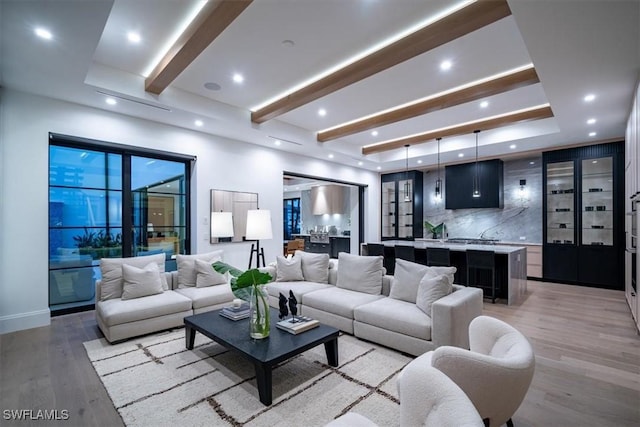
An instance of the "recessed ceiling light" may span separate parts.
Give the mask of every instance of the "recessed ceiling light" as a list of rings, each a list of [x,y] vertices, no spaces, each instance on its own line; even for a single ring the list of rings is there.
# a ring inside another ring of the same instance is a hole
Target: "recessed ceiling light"
[[[200,127],[204,126],[203,125],[203,121],[199,120],[195,120],[195,123],[194,121],[195,126]]]
[[[480,107],[483,108],[487,108],[489,106],[489,102],[487,101],[483,101],[480,103]]]
[[[597,120],[595,118],[592,118],[588,119],[586,123],[590,125],[593,124],[595,124]]]
[[[51,32],[46,29],[42,28],[39,27],[34,30],[35,34],[39,37],[48,40],[52,39],[52,35]]]
[[[329,154],[328,157],[328,158],[333,159],[334,157],[334,155],[333,154]]]
[[[417,160],[418,165],[419,164],[422,164],[423,162],[423,160],[419,160],[421,159]]]
[[[458,156],[460,158],[464,157],[464,153],[459,153]]]
[[[375,137],[376,136],[378,136],[378,132],[379,131],[375,130],[371,132],[371,135]]]
[[[585,96],[584,99],[585,102],[590,102],[596,99],[594,94],[589,94]]]
[[[204,85],[205,88],[212,91],[217,91],[221,90],[221,86],[218,84],[214,82],[206,82]]]
[[[382,169],[381,166],[376,166],[378,167],[375,169],[380,170]]]
[[[595,137],[597,134],[597,132],[591,132],[587,135],[590,137]]]
[[[327,113],[325,109],[324,108],[320,108],[318,111],[318,115],[322,117],[326,116]]]
[[[444,71],[450,70],[452,66],[452,62],[449,60],[445,60],[440,63],[440,69]]]
[[[534,165],[536,163],[534,161],[530,161],[529,163],[530,165]]]
[[[358,161],[358,165],[361,166],[363,165],[363,162],[362,161]]]
[[[274,142],[274,143],[276,146],[280,146],[281,145],[281,141],[276,139]]]
[[[117,103],[117,101],[113,98],[108,97],[108,98],[105,99],[105,102],[109,105],[116,105]]]
[[[515,149],[516,147],[516,145],[514,144],[512,144],[508,147],[511,149]]]
[[[138,33],[131,31],[127,33],[127,38],[129,42],[134,43],[138,43],[141,41],[141,37]]]
[[[233,81],[238,84],[243,82],[244,80],[244,79],[243,75],[239,74],[240,73],[235,73],[233,76]]]

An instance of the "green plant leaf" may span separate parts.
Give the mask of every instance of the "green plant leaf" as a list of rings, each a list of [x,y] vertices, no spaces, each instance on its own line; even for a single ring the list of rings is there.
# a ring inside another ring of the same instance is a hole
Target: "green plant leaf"
[[[217,261],[212,264],[213,269],[220,274],[224,274],[228,272],[231,277],[230,281],[231,289],[235,296],[246,301],[249,301],[251,293],[251,286],[256,286],[266,284],[272,280],[272,276],[268,273],[264,273],[257,269],[251,269],[244,272],[232,266],[221,261]]]
[[[241,274],[238,278],[236,286],[239,288],[242,288],[257,285],[262,285],[268,283],[271,279],[271,274],[261,272],[257,269],[250,269]]]
[[[221,261],[217,261],[212,264],[213,269],[217,272],[221,274],[226,274],[228,271],[231,276],[236,278],[242,275],[243,273],[242,271],[228,264]]]

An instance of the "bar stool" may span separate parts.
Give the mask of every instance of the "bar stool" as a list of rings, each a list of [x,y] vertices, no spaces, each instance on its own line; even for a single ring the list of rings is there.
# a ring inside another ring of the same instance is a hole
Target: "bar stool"
[[[466,250],[466,262],[467,266],[466,270],[467,274],[467,286],[472,286],[482,288],[491,288],[491,297],[492,303],[495,303],[496,297],[495,259],[495,251],[473,250]],[[490,283],[486,284],[480,284],[478,278],[478,271],[489,271],[491,275]],[[473,269],[473,281],[471,273]]]
[[[415,249],[413,246],[399,245],[395,245],[395,259],[401,259],[412,262],[415,262]]]
[[[427,248],[427,266],[450,266],[450,248],[433,248],[429,247],[431,248]]]

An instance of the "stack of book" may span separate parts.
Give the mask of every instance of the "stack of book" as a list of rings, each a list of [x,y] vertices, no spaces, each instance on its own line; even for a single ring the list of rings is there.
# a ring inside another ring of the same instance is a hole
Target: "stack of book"
[[[246,318],[248,318],[250,313],[249,306],[248,302],[243,302],[241,305],[236,307],[232,306],[226,307],[220,310],[220,315],[229,319],[234,320],[240,320]]]
[[[295,319],[290,318],[281,321],[276,324],[277,328],[288,332],[292,334],[298,334],[305,331],[309,330],[319,325],[319,321],[308,317],[302,316],[296,316]]]

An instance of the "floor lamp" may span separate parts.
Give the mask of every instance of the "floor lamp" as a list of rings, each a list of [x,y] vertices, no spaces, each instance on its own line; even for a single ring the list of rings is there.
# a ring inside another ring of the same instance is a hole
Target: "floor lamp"
[[[219,242],[226,242],[231,241],[234,234],[233,220],[231,212],[219,212],[211,212],[211,239],[217,238]],[[212,241],[211,243],[216,243]]]
[[[256,254],[256,268],[260,268],[260,257],[262,260],[262,266],[266,266],[263,248],[260,248],[260,240],[272,239],[272,231],[270,210],[248,210],[247,215],[246,234],[245,236],[246,240],[255,240],[256,244],[252,243],[249,264],[249,269],[251,267],[254,251]]]

